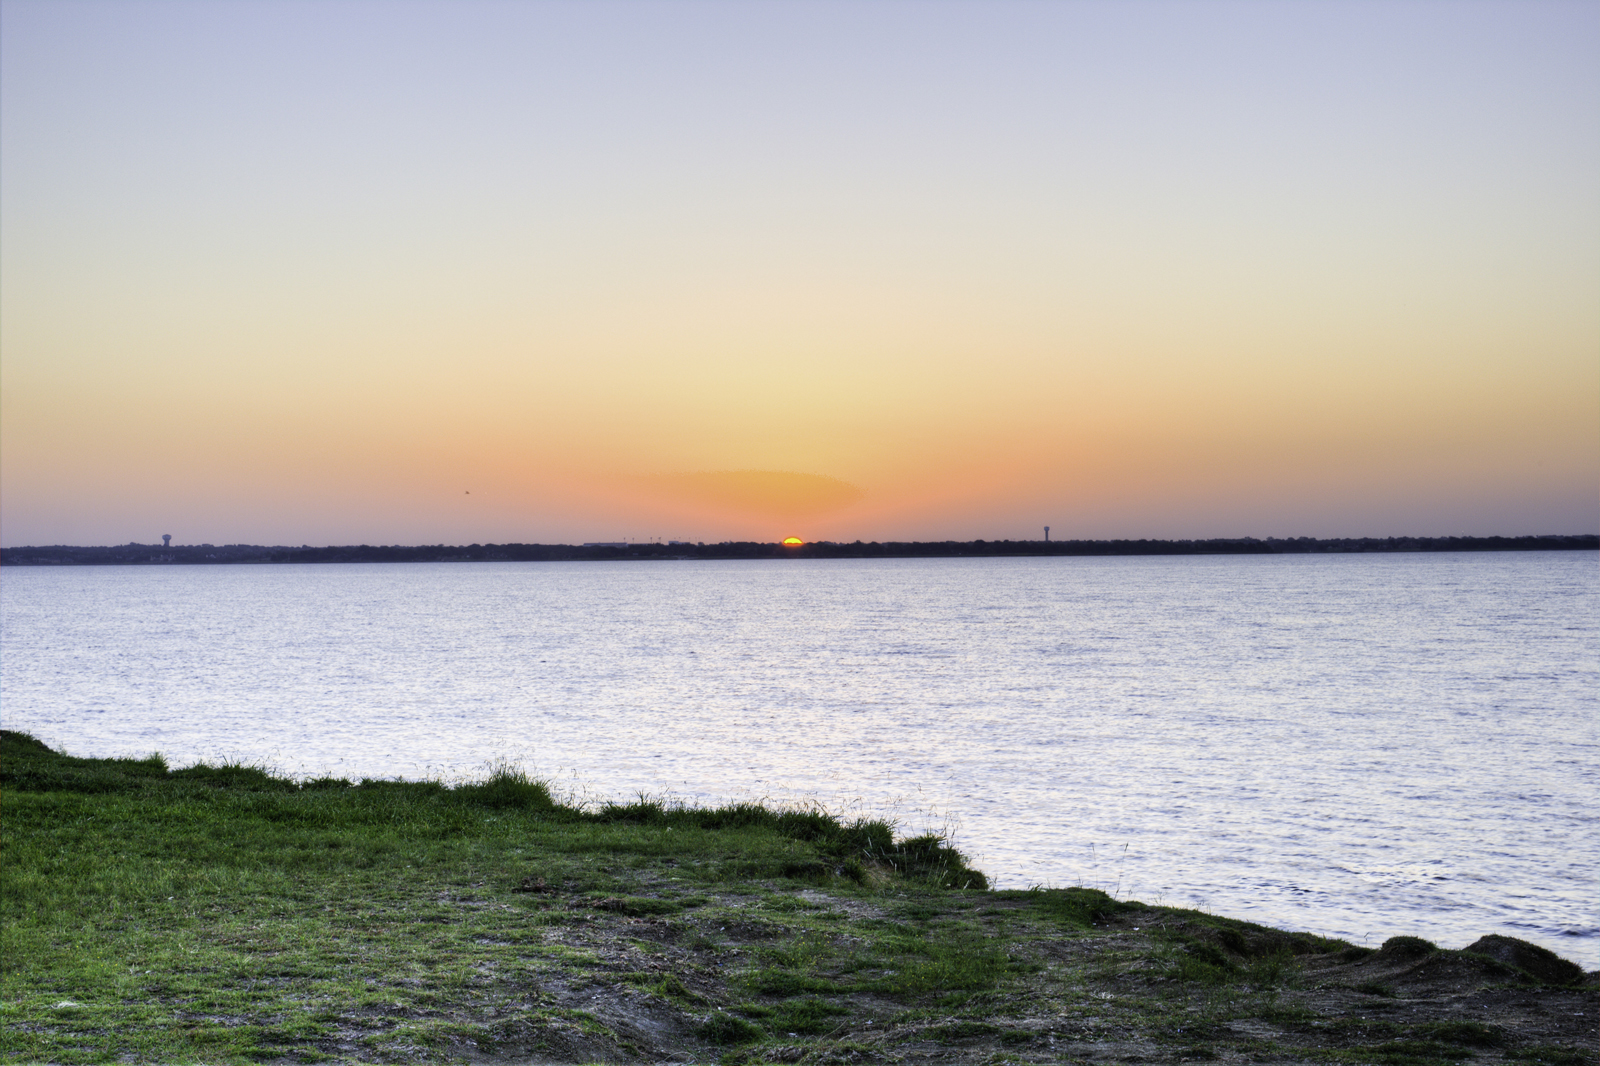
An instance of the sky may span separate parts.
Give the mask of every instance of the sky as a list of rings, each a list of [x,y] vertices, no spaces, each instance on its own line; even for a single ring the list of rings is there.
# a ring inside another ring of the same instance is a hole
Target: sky
[[[1592,2],[893,2],[537,2],[0,0],[0,544],[234,543],[393,544],[621,541],[1038,539],[1250,536],[1522,535],[1600,530],[1600,5]]]

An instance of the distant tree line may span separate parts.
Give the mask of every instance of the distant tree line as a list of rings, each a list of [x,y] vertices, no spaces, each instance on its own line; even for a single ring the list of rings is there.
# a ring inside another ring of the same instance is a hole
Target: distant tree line
[[[746,542],[605,545],[479,544],[466,545],[285,547],[249,545],[155,545],[134,543],[111,547],[56,546],[0,548],[0,565],[213,565],[220,564],[648,560],[652,559],[887,558],[1035,556],[1156,556],[1498,551],[1600,550],[1600,535],[1506,537],[1272,538],[1218,538],[1202,540],[1131,540],[879,542],[814,542],[791,548],[776,543]]]

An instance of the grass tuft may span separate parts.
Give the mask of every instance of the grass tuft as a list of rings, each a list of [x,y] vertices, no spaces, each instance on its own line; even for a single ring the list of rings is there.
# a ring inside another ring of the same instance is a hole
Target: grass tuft
[[[760,1027],[740,1017],[719,1010],[712,1012],[708,1018],[697,1027],[696,1034],[703,1039],[718,1045],[734,1045],[752,1042],[763,1038],[765,1034]]]
[[[547,783],[529,778],[521,768],[497,765],[484,782],[459,785],[451,791],[453,798],[463,803],[494,810],[515,810],[537,812],[554,812],[557,807]]]

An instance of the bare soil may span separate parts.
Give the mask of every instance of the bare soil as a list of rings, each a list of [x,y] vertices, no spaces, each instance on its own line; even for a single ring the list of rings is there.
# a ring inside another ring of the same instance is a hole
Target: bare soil
[[[629,916],[625,902],[545,895],[543,940],[564,960],[543,970],[502,1025],[473,1011],[489,1040],[464,1041],[450,1050],[475,1063],[711,1062],[758,1063],[1187,1062],[1432,1064],[1436,1063],[1594,1063],[1600,1046],[1600,977],[1557,958],[1557,973],[1579,983],[1557,985],[1487,951],[1537,967],[1555,956],[1519,941],[1493,937],[1480,952],[1445,951],[1402,937],[1377,950],[1305,951],[1312,938],[1181,911],[1133,906],[1085,930],[1053,928],[1039,918],[1026,893],[944,893],[939,900],[906,900],[778,889],[774,895],[717,894],[696,910],[668,916]],[[871,935],[885,927],[903,927],[936,938],[953,923],[969,923],[1005,955],[1007,973],[989,987],[967,992],[892,993],[859,987],[872,972]],[[798,996],[823,1023],[787,1032],[780,1021]],[[800,970],[804,992],[776,987],[774,964]],[[812,943],[809,966],[796,966],[794,944]],[[749,1029],[715,1024],[718,1015],[747,1022]],[[773,904],[790,900],[803,909],[774,913]]]

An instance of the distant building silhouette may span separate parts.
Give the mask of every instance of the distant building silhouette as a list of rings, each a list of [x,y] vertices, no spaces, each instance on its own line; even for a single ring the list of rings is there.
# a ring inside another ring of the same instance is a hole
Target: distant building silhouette
[[[163,548],[169,547],[172,536],[169,534],[162,534]]]

